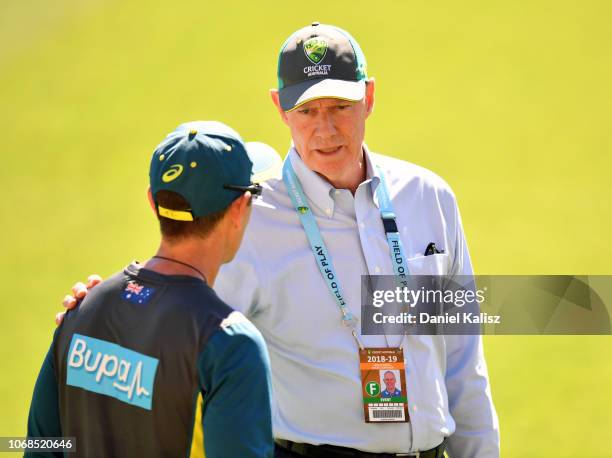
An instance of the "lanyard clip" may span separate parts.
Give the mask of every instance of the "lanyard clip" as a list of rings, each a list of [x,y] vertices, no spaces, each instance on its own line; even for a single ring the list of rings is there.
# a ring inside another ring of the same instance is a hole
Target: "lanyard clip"
[[[354,314],[344,307],[342,310],[342,324],[347,327],[351,329],[354,329],[357,325],[358,321]]]
[[[400,232],[398,230],[396,221],[395,216],[393,213],[386,213],[382,215],[382,220],[385,232],[386,233],[396,233]]]

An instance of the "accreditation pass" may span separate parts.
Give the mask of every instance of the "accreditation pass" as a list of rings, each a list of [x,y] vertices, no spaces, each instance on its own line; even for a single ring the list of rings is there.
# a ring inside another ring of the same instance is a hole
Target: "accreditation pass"
[[[359,352],[365,422],[370,423],[395,422],[410,422],[407,404],[406,380],[403,352],[402,348],[362,348]]]

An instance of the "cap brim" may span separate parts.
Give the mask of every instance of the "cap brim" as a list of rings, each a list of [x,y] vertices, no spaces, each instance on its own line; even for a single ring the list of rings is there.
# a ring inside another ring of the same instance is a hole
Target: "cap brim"
[[[279,95],[281,107],[285,111],[290,111],[307,102],[315,99],[326,98],[335,98],[352,101],[360,101],[365,95],[366,81],[350,81],[334,79],[322,79],[320,80],[311,80],[285,87],[279,90]]]
[[[282,159],[276,150],[267,144],[260,142],[248,142],[245,144],[248,156],[253,164],[252,173],[252,183],[262,182],[278,175],[282,167]]]

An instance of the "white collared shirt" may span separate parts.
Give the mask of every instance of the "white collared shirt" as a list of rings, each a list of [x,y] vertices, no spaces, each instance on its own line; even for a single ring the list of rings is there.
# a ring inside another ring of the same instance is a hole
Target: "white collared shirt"
[[[330,444],[374,452],[402,453],[434,448],[448,435],[451,457],[499,457],[499,426],[491,396],[481,336],[388,336],[389,345],[404,347],[410,423],[374,424],[364,422],[358,348],[349,330],[342,325],[339,309],[320,274],[304,231],[280,176],[265,182],[262,200],[256,201],[243,243],[234,260],[222,267],[214,287],[222,299],[247,315],[264,336],[270,354],[275,403],[274,434],[276,438],[312,444]],[[368,177],[352,196],[349,190],[337,189],[307,167],[292,147],[287,157],[301,183],[332,259],[341,287],[354,316],[361,317],[361,275],[394,275],[389,249],[373,190],[380,180],[374,163],[381,168],[386,178],[410,272],[416,274],[472,275],[472,269],[454,194],[442,179],[430,171],[404,161],[372,153],[363,145]],[[384,347],[388,345],[384,336],[359,336],[365,347]],[[424,256],[424,250],[431,241],[445,253]]]

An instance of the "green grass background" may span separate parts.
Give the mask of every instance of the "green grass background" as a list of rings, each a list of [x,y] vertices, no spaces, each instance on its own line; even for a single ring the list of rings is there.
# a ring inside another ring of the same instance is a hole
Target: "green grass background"
[[[0,133],[1,229],[0,436],[23,435],[33,383],[54,329],[53,317],[70,285],[93,271],[107,276],[134,258],[143,259],[156,248],[156,225],[145,200],[148,163],[153,147],[180,121],[217,118],[233,126],[248,140],[265,140],[284,154],[290,138],[269,100],[268,89],[274,86],[277,52],[286,35],[313,20],[335,23],[349,30],[360,42],[377,83],[377,106],[367,125],[367,142],[373,150],[404,158],[435,170],[449,182],[458,196],[475,269],[479,274],[612,274],[611,136],[612,88],[612,3],[605,1],[387,1],[335,1],[306,4],[268,1],[170,2],[79,0],[3,0],[0,4]],[[503,457],[612,457],[608,439],[612,430],[612,337],[486,337],[486,349],[494,396],[502,428]]]

